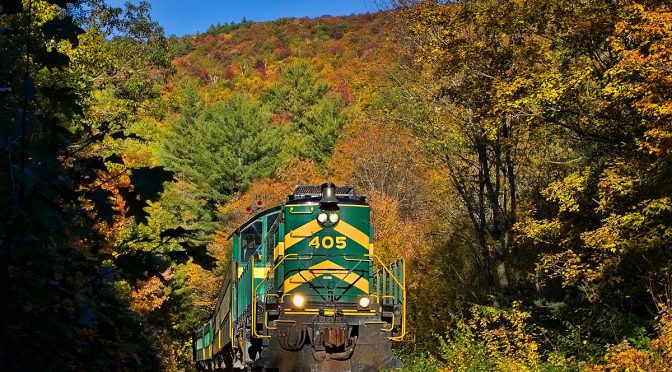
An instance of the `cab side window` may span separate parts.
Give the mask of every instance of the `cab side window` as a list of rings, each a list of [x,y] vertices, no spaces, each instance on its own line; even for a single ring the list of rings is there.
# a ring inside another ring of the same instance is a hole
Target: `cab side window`
[[[255,255],[255,259],[259,259],[260,253],[260,248],[262,244],[262,225],[261,221],[257,221],[247,227],[241,231],[240,236],[241,251],[243,256],[241,261],[245,262],[249,261],[253,255]]]

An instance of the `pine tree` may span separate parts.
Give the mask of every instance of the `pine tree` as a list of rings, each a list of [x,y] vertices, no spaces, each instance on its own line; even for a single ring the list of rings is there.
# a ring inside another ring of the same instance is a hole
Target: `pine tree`
[[[199,100],[194,87],[186,86],[184,93],[184,109],[182,115],[172,123],[170,130],[163,139],[159,155],[168,167],[177,172],[186,185],[189,198],[193,198],[189,203],[200,216],[217,219],[221,217],[213,215],[216,206],[228,201],[232,195],[245,189],[253,180],[269,176],[274,172],[278,164],[281,137],[276,129],[270,126],[267,113],[263,110],[261,105],[248,96],[240,94],[234,95],[223,101],[205,108],[197,115]]]
[[[290,125],[284,129],[288,132],[283,147],[283,158],[301,157],[313,160],[318,164],[324,164],[332,153],[337,139],[347,118],[343,109],[344,105],[339,98],[328,93],[330,88],[328,84],[315,74],[307,63],[299,62],[286,67],[282,72],[278,82],[272,86],[262,96],[262,100],[268,105],[272,112],[289,117],[291,121]]]

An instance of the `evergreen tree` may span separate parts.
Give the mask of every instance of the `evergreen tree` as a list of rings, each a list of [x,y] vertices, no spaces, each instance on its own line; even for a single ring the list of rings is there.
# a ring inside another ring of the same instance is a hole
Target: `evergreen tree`
[[[324,164],[329,158],[333,152],[337,140],[346,121],[346,115],[343,109],[343,104],[339,99],[331,97],[325,97],[310,109],[298,124],[299,132],[308,134],[308,136],[302,136],[303,141],[302,145],[299,149],[299,154],[314,160],[319,164]]]
[[[262,96],[262,100],[268,105],[272,112],[289,117],[291,121],[289,126],[285,128],[287,132],[286,140],[283,146],[283,158],[301,157],[313,160],[319,164],[323,164],[332,153],[336,141],[347,118],[343,110],[344,106],[340,99],[329,94],[329,85],[313,72],[309,65],[305,62],[298,62],[287,67],[283,70],[277,83],[272,86]]]
[[[306,62],[298,62],[283,69],[278,82],[272,86],[264,94],[262,98],[270,107],[273,112],[285,112],[291,114],[293,120],[301,119],[310,108],[321,100],[329,90],[329,86],[323,80],[316,76],[310,67]]]
[[[248,96],[237,94],[221,102],[205,108],[196,116],[199,104],[194,87],[187,87],[185,91],[185,108],[179,119],[172,123],[169,133],[163,138],[160,155],[166,165],[181,175],[202,216],[206,216],[216,210],[215,206],[228,201],[231,195],[246,188],[253,180],[269,176],[274,172],[278,164],[277,156],[279,152],[281,138],[276,130],[270,126],[268,116],[263,110],[261,105]]]

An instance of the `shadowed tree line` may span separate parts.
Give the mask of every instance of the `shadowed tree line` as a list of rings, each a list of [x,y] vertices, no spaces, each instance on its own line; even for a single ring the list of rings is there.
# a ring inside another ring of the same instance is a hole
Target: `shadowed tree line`
[[[2,328],[0,340],[0,368],[4,370],[116,370],[159,369],[160,362],[155,345],[156,335],[148,333],[140,318],[130,310],[128,290],[123,288],[155,276],[167,280],[167,271],[171,265],[194,259],[205,265],[212,264],[203,247],[186,241],[184,229],[163,229],[154,241],[138,233],[128,233],[115,244],[111,244],[110,230],[123,219],[133,219],[137,225],[146,223],[145,203],[157,199],[165,181],[172,181],[173,175],[159,166],[126,160],[121,151],[127,142],[143,143],[143,137],[130,129],[144,102],[155,94],[153,83],[166,77],[155,74],[169,67],[162,30],[148,18],[148,4],[129,5],[124,9],[111,8],[98,1],[2,1],[0,47],[2,51],[0,121],[2,125],[2,150],[0,190],[2,210],[0,226],[0,293]]]

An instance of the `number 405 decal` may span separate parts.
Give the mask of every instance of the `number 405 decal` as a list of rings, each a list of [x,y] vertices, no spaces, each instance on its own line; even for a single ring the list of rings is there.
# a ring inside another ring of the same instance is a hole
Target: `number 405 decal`
[[[346,248],[346,237],[339,237],[325,236],[320,239],[320,236],[316,236],[310,241],[309,246],[310,246],[316,249],[322,248],[326,249],[330,249],[335,246],[338,249],[342,249]]]

